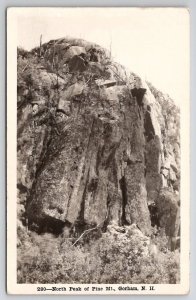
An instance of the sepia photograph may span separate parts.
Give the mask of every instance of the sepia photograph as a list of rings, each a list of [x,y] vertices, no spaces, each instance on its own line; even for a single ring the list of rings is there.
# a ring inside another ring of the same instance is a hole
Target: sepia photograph
[[[38,8],[8,8],[8,93],[7,108],[8,202],[7,219],[8,223],[7,242],[8,292],[18,294],[143,294],[186,294],[189,290],[189,14],[186,8]]]

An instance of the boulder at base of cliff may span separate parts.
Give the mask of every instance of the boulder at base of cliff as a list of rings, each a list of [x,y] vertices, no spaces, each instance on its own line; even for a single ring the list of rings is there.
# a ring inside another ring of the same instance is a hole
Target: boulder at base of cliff
[[[114,238],[116,243],[118,244],[119,242],[119,250],[120,248],[121,250],[123,243],[126,249],[126,245],[132,249],[133,253],[135,255],[139,253],[143,256],[148,256],[149,252],[150,238],[144,235],[139,229],[135,223],[131,225],[123,227],[118,226],[118,225],[113,222],[107,227],[107,233],[109,234],[109,238],[112,239]]]
[[[179,195],[171,191],[167,188],[163,188],[160,193],[157,201],[158,215],[159,215],[160,227],[165,228],[165,232],[168,237],[175,237],[178,235],[180,222],[179,205],[178,206],[179,199]]]

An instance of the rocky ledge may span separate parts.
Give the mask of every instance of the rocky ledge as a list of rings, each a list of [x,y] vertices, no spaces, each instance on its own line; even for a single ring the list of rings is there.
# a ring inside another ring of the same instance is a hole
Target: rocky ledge
[[[114,62],[111,57],[109,52],[97,45],[81,40],[63,38],[51,41],[29,52],[18,48],[18,118],[17,134],[18,172],[17,180],[18,200],[18,219],[26,226],[38,232],[51,232],[56,234],[65,233],[70,236],[73,229],[77,231],[95,226],[105,228],[114,223],[118,226],[136,224],[144,235],[150,236],[153,225],[163,228],[170,239],[177,237],[179,233],[179,192],[180,170],[179,110],[170,98],[154,88],[150,83],[141,83],[146,90],[141,106],[131,94],[136,74],[127,71],[123,66]]]

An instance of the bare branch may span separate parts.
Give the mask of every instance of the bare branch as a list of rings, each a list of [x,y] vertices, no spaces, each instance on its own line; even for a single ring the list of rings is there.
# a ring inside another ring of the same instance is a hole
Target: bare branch
[[[84,231],[80,236],[74,243],[72,246],[75,246],[78,241],[82,238],[83,235],[84,237],[84,234],[93,230],[97,229],[100,225],[101,224],[98,225],[95,227]]]
[[[23,73],[26,69],[29,63],[27,63],[24,68],[23,68],[21,72]]]
[[[78,241],[85,235],[83,234],[87,234],[86,233],[99,228],[102,224],[103,225],[106,220],[107,220],[108,216],[108,212],[107,210],[106,215],[104,221],[103,221],[100,223],[95,227],[85,230],[80,236],[74,243],[72,246],[75,246]]]

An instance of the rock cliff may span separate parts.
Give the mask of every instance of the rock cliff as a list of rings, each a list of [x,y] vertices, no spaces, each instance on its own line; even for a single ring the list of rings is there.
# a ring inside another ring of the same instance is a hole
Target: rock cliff
[[[179,227],[179,192],[180,170],[179,110],[168,96],[158,91],[149,83],[143,83],[143,87],[147,90],[144,96],[142,105],[138,105],[136,98],[132,97],[131,91],[133,87],[135,75],[113,61],[108,51],[96,45],[82,40],[70,39],[60,39],[51,41],[29,52],[18,48],[18,97],[17,101],[18,109],[17,143],[18,163],[17,183],[18,195],[18,218],[32,230],[59,234],[66,228],[69,235],[73,229],[77,231],[98,225],[105,228],[113,222],[119,226],[135,224],[146,235],[150,235],[152,226],[156,225],[165,229],[167,235],[171,237],[178,235]]]

